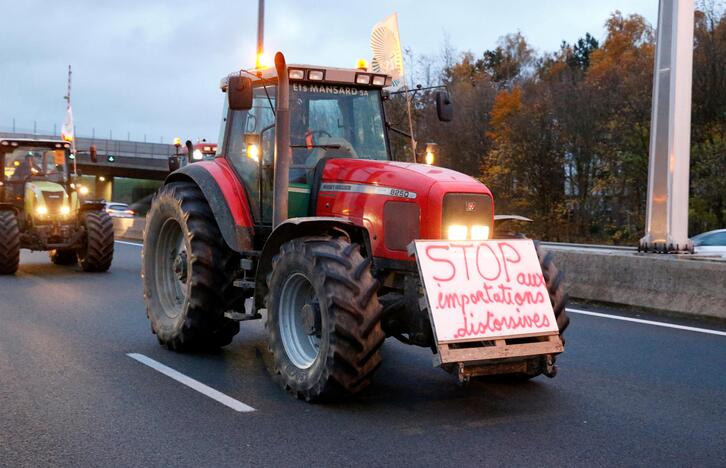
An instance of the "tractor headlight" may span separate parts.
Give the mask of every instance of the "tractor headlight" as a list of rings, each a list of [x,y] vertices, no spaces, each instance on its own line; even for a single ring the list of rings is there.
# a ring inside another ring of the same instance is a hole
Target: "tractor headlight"
[[[473,225],[471,228],[471,240],[487,240],[489,237],[489,226],[485,225]]]
[[[35,212],[36,210],[36,214],[43,216],[47,214],[48,212],[47,208],[44,206],[37,206]]]
[[[461,225],[453,224],[448,227],[447,231],[448,235],[448,240],[467,240],[468,229],[466,225]]]
[[[60,210],[61,215],[66,216],[69,214],[70,214],[70,208],[67,206],[62,206]]]

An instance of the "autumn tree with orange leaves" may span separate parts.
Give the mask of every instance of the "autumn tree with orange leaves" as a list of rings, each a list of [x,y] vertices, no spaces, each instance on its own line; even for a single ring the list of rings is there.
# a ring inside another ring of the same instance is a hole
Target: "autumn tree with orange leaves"
[[[530,235],[549,240],[582,242],[633,243],[643,234],[647,191],[648,151],[651,111],[653,60],[655,44],[653,27],[640,15],[625,16],[616,11],[605,21],[605,34],[601,42],[588,34],[572,43],[563,42],[558,52],[536,54],[521,33],[506,35],[495,47],[477,56],[469,51],[458,56],[447,46],[438,67],[428,57],[419,57],[416,63],[425,65],[429,82],[435,69],[450,92],[456,108],[454,121],[445,125],[436,121],[431,92],[417,92],[413,103],[419,142],[438,141],[442,152],[437,163],[470,174],[488,185],[494,194],[498,213],[522,214],[535,220],[529,228]],[[726,37],[726,17],[722,5],[700,3],[695,20],[691,170],[690,235],[726,226]],[[390,116],[405,116],[403,101],[398,95],[386,105]],[[393,139],[396,156],[411,152],[406,139]]]

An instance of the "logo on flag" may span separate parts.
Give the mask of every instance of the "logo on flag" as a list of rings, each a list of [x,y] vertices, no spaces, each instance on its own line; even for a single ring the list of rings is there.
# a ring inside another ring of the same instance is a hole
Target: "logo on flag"
[[[373,55],[371,65],[374,72],[387,74],[391,76],[393,80],[393,87],[396,88],[401,85],[404,75],[404,70],[403,57],[400,40],[397,14],[394,13],[381,22],[375,25],[371,33],[370,44]]]

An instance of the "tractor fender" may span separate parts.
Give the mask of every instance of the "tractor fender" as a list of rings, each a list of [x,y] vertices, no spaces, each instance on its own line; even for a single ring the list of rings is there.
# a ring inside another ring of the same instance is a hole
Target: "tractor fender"
[[[79,209],[80,212],[95,211],[103,211],[105,208],[105,202],[101,200],[86,200],[81,203]]]
[[[0,203],[0,211],[11,211],[18,215],[20,211],[16,205],[9,203]]]
[[[366,257],[372,254],[369,235],[365,227],[358,225],[347,219],[334,217],[299,217],[287,219],[274,229],[266,241],[258,261],[255,277],[255,309],[265,308],[265,297],[267,293],[267,284],[266,279],[272,268],[272,261],[282,245],[292,239],[306,236],[337,233],[347,235],[353,243],[359,244],[361,248],[361,256]]]
[[[188,165],[174,172],[167,177],[165,184],[182,181],[190,181],[197,185],[202,192],[211,209],[213,215],[227,246],[237,252],[249,251],[253,249],[254,228],[245,189],[234,174],[228,164],[222,159],[217,159],[213,161],[204,161]]]

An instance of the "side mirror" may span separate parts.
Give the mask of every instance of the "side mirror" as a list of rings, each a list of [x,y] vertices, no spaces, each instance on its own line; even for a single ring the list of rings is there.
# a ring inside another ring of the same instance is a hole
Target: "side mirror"
[[[453,117],[453,104],[450,99],[449,92],[445,90],[443,91],[437,91],[435,94],[435,100],[438,119],[443,122],[450,122]]]
[[[252,108],[253,96],[252,82],[250,78],[237,75],[233,75],[228,77],[227,95],[229,108],[232,110],[248,110]]]
[[[98,159],[97,158],[97,149],[96,145],[92,144],[89,149],[89,152],[90,158],[93,163],[97,163]]]
[[[174,172],[180,168],[180,161],[178,156],[174,155],[168,157],[168,167],[170,172]]]

